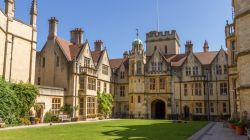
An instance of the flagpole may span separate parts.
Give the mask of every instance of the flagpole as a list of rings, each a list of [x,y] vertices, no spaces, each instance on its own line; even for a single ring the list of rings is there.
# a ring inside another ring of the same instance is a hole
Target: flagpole
[[[156,0],[157,7],[156,5],[157,11],[157,30],[159,33],[160,28],[159,30],[159,19],[160,21],[159,16],[159,0]]]

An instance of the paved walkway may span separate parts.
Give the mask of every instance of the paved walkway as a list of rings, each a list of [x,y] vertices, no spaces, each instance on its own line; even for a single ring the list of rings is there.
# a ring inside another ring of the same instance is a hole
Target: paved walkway
[[[225,128],[223,127],[223,123],[219,122],[212,122],[195,134],[188,139],[189,140],[247,140],[247,136],[239,136],[235,134],[234,130],[233,130],[229,128]]]
[[[32,128],[43,127],[50,126],[50,123],[45,123],[41,124],[34,125],[24,126],[20,126],[10,127],[4,128],[0,128],[0,131],[11,130],[17,129]],[[108,119],[106,120],[89,120],[76,122],[72,122],[58,123],[52,123],[53,126],[62,125],[78,124],[85,123],[94,122],[98,122],[107,121],[118,120],[116,119]]]

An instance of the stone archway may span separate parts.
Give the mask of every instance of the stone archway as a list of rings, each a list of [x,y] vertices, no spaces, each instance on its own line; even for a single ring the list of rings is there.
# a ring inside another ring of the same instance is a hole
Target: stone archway
[[[156,119],[165,119],[166,117],[166,105],[164,101],[160,100],[156,100],[152,102],[151,105],[151,118]]]

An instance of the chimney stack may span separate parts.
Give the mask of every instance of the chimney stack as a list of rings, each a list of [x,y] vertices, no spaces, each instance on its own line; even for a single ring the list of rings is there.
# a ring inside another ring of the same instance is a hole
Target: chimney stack
[[[49,38],[55,38],[57,36],[57,32],[58,20],[57,21],[56,17],[51,17],[51,19],[49,21]]]
[[[193,52],[193,45],[192,41],[186,41],[185,48],[185,53],[187,54]]]
[[[71,34],[71,43],[75,44],[76,45],[82,45],[83,43],[83,32],[82,28],[76,28],[70,32]]]
[[[103,47],[103,42],[100,40],[96,40],[94,44],[95,44],[95,51],[102,51]]]
[[[209,46],[207,41],[206,39],[203,47],[204,52],[209,52]]]

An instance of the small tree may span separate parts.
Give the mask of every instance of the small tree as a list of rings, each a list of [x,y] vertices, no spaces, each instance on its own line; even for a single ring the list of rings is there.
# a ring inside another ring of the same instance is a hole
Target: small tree
[[[20,111],[19,105],[19,101],[15,93],[11,88],[10,84],[2,79],[0,79],[0,116],[6,124],[15,124],[20,123],[19,117]]]
[[[98,92],[97,94],[98,106],[99,113],[103,115],[105,118],[112,113],[113,102],[113,98],[111,94],[103,93]]]

